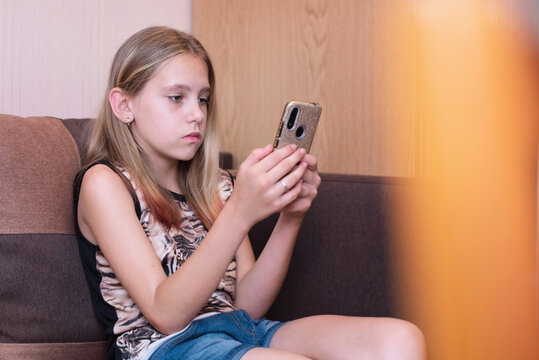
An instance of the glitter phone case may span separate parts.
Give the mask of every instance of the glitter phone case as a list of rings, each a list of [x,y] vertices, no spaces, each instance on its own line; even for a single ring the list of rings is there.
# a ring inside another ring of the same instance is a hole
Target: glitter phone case
[[[279,124],[274,143],[274,149],[280,148],[288,144],[294,143],[303,148],[309,153],[320,117],[322,109],[318,104],[314,103],[299,101],[290,101],[285,106],[282,118]]]

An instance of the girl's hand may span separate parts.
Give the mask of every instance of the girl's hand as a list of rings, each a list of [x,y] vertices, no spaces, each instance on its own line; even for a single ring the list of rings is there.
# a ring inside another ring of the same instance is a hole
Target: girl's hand
[[[282,213],[287,216],[302,219],[305,214],[311,206],[312,202],[316,197],[318,193],[318,188],[321,182],[321,179],[318,173],[317,166],[317,160],[313,155],[306,154],[303,160],[302,164],[305,164],[306,169],[302,178],[301,190],[297,198],[290,204],[283,209]]]
[[[272,144],[260,149],[253,150],[239,168],[235,183],[234,191],[227,204],[234,207],[234,213],[246,220],[249,227],[270,215],[280,211],[296,200],[302,191],[302,182],[308,163],[303,160],[305,156],[305,150],[292,145],[273,151]],[[312,175],[306,178],[312,181]]]

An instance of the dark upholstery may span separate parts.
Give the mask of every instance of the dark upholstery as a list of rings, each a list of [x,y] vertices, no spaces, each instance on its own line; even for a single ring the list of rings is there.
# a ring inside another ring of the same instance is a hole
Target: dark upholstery
[[[316,314],[330,314],[368,316],[400,316],[393,292],[396,287],[392,282],[390,262],[391,256],[390,211],[398,193],[411,182],[406,179],[353,175],[321,174],[322,180],[318,195],[303,222],[297,241],[287,277],[278,297],[268,314],[268,318],[284,321]],[[275,215],[254,226],[249,235],[256,255],[260,254],[278,216]]]
[[[105,342],[102,329],[92,311],[89,292],[80,263],[73,225],[71,183],[84,157],[91,119],[59,119],[44,117],[23,118],[10,115],[0,115],[0,189],[2,193],[0,211],[0,359],[104,359]],[[397,312],[392,293],[392,278],[388,268],[391,240],[388,228],[388,200],[406,188],[407,181],[389,178],[324,174],[318,197],[303,223],[285,285],[267,317],[280,320],[292,319],[308,315],[325,313],[374,316],[394,316]],[[250,234],[255,252],[260,253],[276,218],[272,217],[256,225]],[[221,156],[223,167],[230,167],[232,160],[230,153]]]

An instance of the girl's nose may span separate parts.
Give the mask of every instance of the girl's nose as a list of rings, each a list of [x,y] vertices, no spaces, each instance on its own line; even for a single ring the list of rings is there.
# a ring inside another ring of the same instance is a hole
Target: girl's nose
[[[190,122],[194,122],[199,123],[203,121],[206,115],[202,108],[202,106],[197,100],[195,101],[194,101],[190,108],[189,119]]]

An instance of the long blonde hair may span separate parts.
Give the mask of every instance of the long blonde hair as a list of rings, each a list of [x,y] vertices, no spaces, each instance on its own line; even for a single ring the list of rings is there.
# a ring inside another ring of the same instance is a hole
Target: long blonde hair
[[[178,176],[179,185],[189,204],[197,214],[206,228],[211,226],[222,206],[218,192],[219,172],[218,156],[219,150],[217,131],[214,117],[215,101],[215,77],[213,67],[208,54],[200,42],[189,34],[167,27],[149,27],[134,34],[118,49],[112,65],[106,93],[100,111],[93,129],[86,160],[87,166],[101,160],[107,160],[117,166],[122,167],[130,173],[141,192],[144,199],[155,218],[168,228],[179,225],[181,221],[181,213],[171,194],[157,183],[150,170],[147,158],[135,139],[129,127],[115,116],[109,102],[108,95],[111,89],[117,87],[123,90],[125,94],[131,97],[136,96],[154,74],[161,63],[175,55],[190,54],[199,57],[207,65],[210,90],[208,101],[206,133],[202,144],[193,159],[189,161],[180,161]]]

